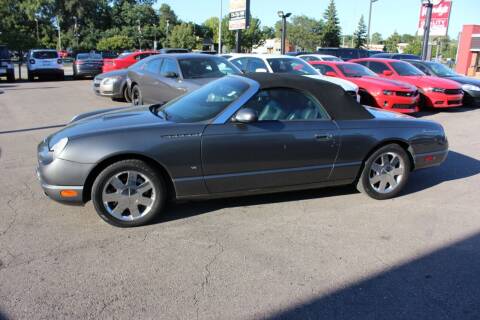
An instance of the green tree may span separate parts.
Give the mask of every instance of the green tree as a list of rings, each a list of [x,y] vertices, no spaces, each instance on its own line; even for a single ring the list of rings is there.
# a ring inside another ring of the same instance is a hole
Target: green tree
[[[325,23],[322,34],[322,45],[326,47],[340,47],[340,40],[341,30],[336,8],[334,0],[330,0],[330,2],[324,14]]]
[[[395,31],[390,37],[385,40],[385,48],[387,52],[396,53],[398,52],[397,44],[401,42],[401,36]]]
[[[363,48],[367,43],[367,27],[365,24],[363,15],[362,14],[356,30],[354,33],[354,47],[357,48]]]
[[[169,33],[168,40],[169,46],[174,47],[191,49],[197,47],[197,38],[194,34],[193,28],[191,24],[183,23],[182,24],[175,26],[170,34]]]
[[[380,33],[376,32],[372,34],[371,39],[371,43],[374,44],[381,44],[383,41],[382,35]]]
[[[114,36],[106,38],[101,39],[97,44],[97,49],[102,51],[105,50],[122,51],[131,49],[135,47],[135,44],[132,38],[122,35],[114,35]]]
[[[404,53],[417,55],[421,55],[422,49],[422,42],[419,37],[414,37],[408,44],[405,48],[404,51]]]
[[[321,45],[322,40],[322,36],[323,22],[319,20],[305,16],[304,14],[300,16],[293,16],[290,23],[287,26],[287,38],[289,43],[294,46],[302,49],[308,51],[315,51],[317,47]],[[281,35],[281,23],[279,23],[279,32]]]

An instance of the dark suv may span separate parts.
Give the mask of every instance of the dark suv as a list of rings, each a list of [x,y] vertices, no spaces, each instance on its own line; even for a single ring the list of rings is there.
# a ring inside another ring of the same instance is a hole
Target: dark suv
[[[14,71],[14,67],[11,61],[10,53],[7,47],[3,45],[0,45],[0,77],[6,77],[6,78],[8,82],[14,82],[15,80]]]
[[[332,48],[318,48],[316,53],[321,54],[330,55],[338,57],[345,61],[347,61],[353,59],[365,58],[369,57],[369,53],[367,50],[354,48],[338,48],[334,47]]]

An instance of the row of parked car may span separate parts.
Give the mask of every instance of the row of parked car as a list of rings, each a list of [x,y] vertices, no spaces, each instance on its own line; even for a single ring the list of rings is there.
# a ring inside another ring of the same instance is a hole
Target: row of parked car
[[[403,113],[414,113],[424,107],[435,108],[451,108],[463,105],[480,106],[480,80],[459,75],[440,63],[420,60],[407,56],[370,57],[345,61],[335,56],[318,54],[305,54],[297,56],[284,55],[232,54],[221,56],[214,56],[180,53],[164,55],[153,52],[145,52],[143,57],[137,60],[131,57],[121,62],[122,58],[108,64],[109,68],[119,69],[97,75],[94,79],[93,88],[96,94],[118,100],[132,102],[136,105],[163,102],[167,101],[199,87],[210,81],[228,74],[265,73],[283,73],[300,75],[331,82],[340,86],[350,95],[362,104]],[[138,57],[143,53],[134,53]]]

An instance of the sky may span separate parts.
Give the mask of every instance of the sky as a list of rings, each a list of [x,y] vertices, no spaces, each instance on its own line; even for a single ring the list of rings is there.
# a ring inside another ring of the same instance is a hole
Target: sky
[[[401,34],[407,33],[414,34],[417,29],[421,0],[379,0],[373,4],[371,29],[371,33],[380,32],[385,39],[395,31]],[[278,19],[277,11],[290,12],[294,15],[305,15],[316,18],[321,18],[330,0],[251,0],[251,11],[253,16],[260,18],[262,25],[273,26]],[[220,14],[220,3],[223,2],[223,11],[225,16],[228,11],[229,0],[157,0],[155,7],[159,7],[161,3],[168,3],[183,21],[193,21],[197,23],[201,23],[209,18]],[[461,30],[463,24],[480,24],[480,0],[453,0],[450,22],[449,37],[456,38]],[[370,0],[335,0],[343,34],[352,34],[355,29],[362,13],[367,24]]]

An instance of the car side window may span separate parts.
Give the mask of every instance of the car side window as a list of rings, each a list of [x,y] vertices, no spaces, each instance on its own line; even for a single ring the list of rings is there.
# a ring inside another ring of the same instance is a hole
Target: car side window
[[[321,64],[316,64],[312,66],[318,70],[321,74],[326,75],[327,72],[334,72],[336,73],[334,69],[331,67],[327,65]]]
[[[176,61],[172,59],[165,59],[160,72],[162,76],[165,76],[170,73],[174,73],[177,75],[179,75],[179,70]]]
[[[162,63],[162,59],[156,59],[149,61],[143,69],[148,72],[154,74],[158,74],[160,70],[160,67]]]
[[[431,75],[431,73],[429,69],[423,65],[422,64],[412,63],[415,67],[419,69],[427,75]]]
[[[234,59],[230,61],[241,70],[241,71],[246,72],[247,70],[248,59],[246,58],[236,58],[238,59]]]
[[[370,61],[369,64],[369,68],[374,72],[378,74],[382,74],[384,70],[390,70],[388,66],[384,63],[375,61]]]
[[[357,61],[359,62],[354,62],[360,64],[366,67],[368,67],[368,61]]]
[[[328,114],[320,103],[314,97],[307,93],[289,88],[275,88],[269,89],[261,90],[244,105],[243,108],[249,108],[255,110],[258,114],[258,121],[294,121],[317,120],[325,120],[329,119]]]
[[[265,64],[261,59],[255,58],[250,58],[248,62],[247,68],[247,72],[249,73],[253,73],[256,72],[257,69],[263,69],[268,70],[266,65]]]

